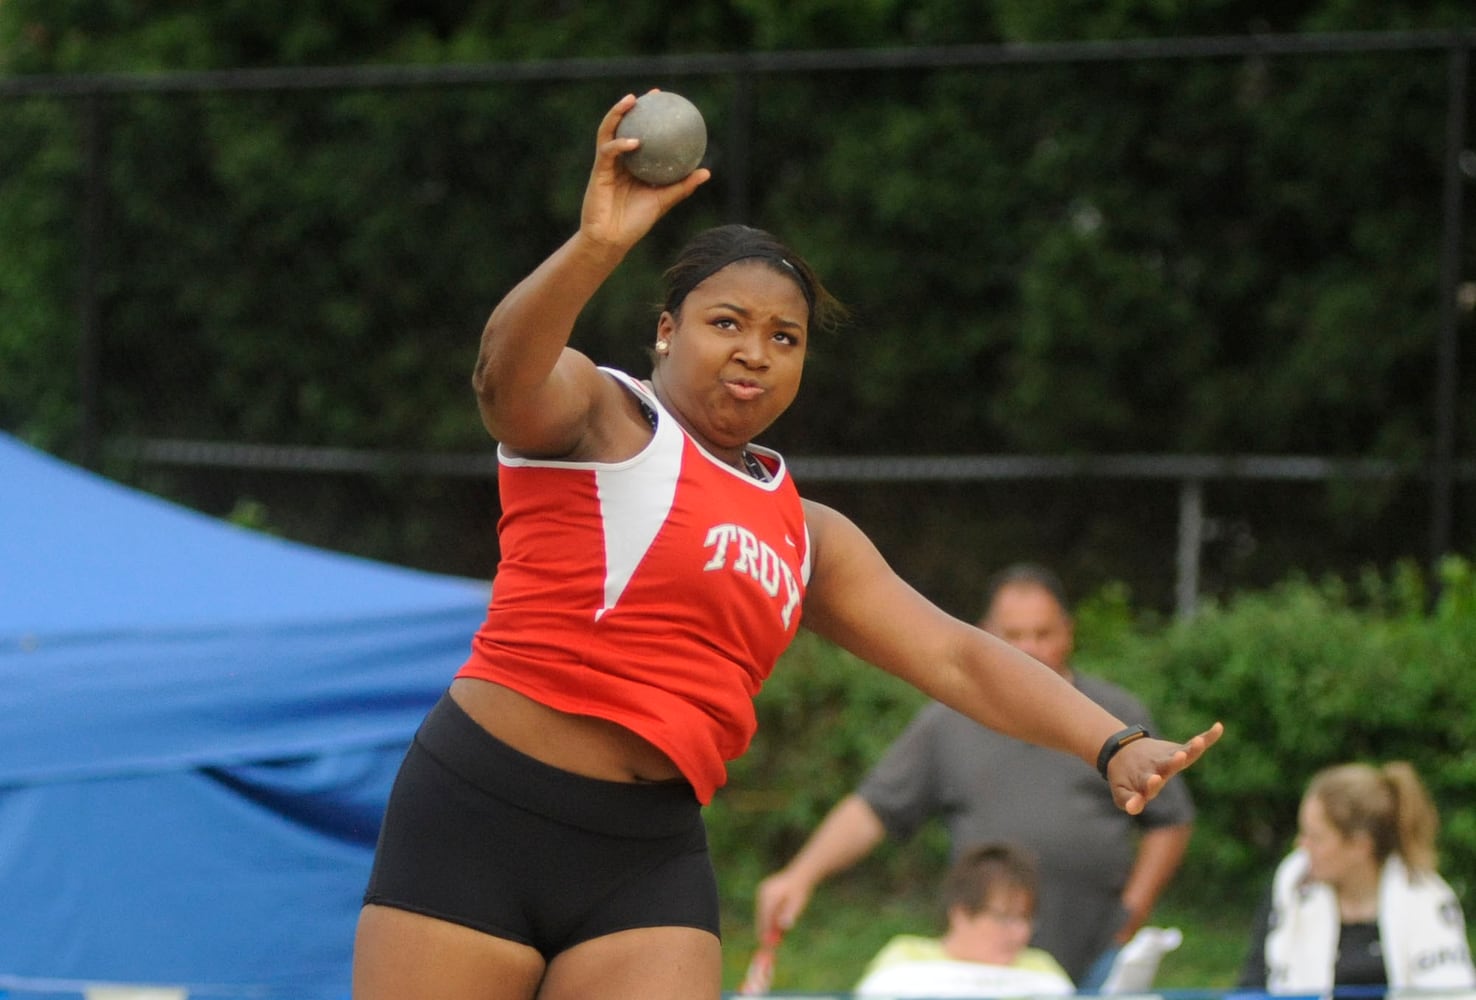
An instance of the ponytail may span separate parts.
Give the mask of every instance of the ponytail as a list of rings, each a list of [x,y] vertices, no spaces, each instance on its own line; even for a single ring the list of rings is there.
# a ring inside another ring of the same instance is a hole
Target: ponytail
[[[1396,823],[1398,852],[1412,871],[1434,872],[1437,866],[1436,843],[1439,821],[1435,805],[1413,766],[1406,762],[1396,761],[1383,766],[1380,773],[1391,789],[1395,802],[1394,816]]]

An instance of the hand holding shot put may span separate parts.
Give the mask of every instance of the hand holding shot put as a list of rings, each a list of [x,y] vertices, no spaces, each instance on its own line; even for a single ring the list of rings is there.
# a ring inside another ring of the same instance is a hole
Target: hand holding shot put
[[[635,95],[626,95],[609,110],[600,124],[597,134],[596,160],[587,185],[581,216],[580,232],[597,244],[618,248],[621,256],[637,241],[671,208],[688,197],[712,176],[708,169],[693,167],[673,183],[657,186],[644,181],[630,170],[626,157],[640,150],[643,140],[637,135],[619,136],[619,125],[639,102]]]
[[[488,615],[446,694],[429,713],[405,757],[385,815],[356,941],[353,997],[362,1000],[717,1000],[721,986],[718,899],[701,813],[757,729],[753,699],[801,624],[989,727],[1096,762],[1103,756],[1118,805],[1136,810],[1219,737],[1219,725],[1184,744],[1120,735],[1123,724],[1036,660],[936,607],[899,578],[855,523],[828,507],[801,498],[781,454],[754,442],[795,400],[811,336],[844,312],[805,260],[767,231],[730,224],[697,233],[666,272],[663,307],[644,339],[656,358],[647,379],[599,365],[569,344],[576,318],[629,251],[663,216],[710,178],[703,167],[666,186],[639,181],[619,160],[640,143],[616,132],[637,101],[627,95],[600,122],[577,232],[504,296],[484,326],[472,381],[484,426],[498,443],[499,563]]]

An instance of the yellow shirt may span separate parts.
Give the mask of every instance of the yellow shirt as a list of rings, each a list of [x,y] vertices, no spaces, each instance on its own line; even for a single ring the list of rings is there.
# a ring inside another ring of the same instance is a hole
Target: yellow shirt
[[[1025,948],[1009,967],[953,960],[946,954],[941,939],[905,934],[893,937],[869,962],[857,987],[857,993],[863,993],[878,982],[877,973],[890,969],[893,974],[882,977],[894,983],[898,980],[896,967],[906,965],[915,967],[920,979],[930,979],[934,971],[947,966],[961,972],[973,971],[982,974],[994,969],[1004,976],[999,986],[1008,985],[1004,980],[1017,981],[1021,987],[1018,993],[1068,993],[1074,991],[1074,986],[1062,967],[1048,952],[1034,948]]]

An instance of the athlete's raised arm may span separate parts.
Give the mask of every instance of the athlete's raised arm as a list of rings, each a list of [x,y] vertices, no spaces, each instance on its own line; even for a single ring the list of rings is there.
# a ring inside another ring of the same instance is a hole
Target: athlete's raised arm
[[[576,319],[589,300],[637,242],[669,210],[707,181],[710,172],[701,167],[679,183],[657,188],[638,181],[619,165],[618,158],[638,142],[614,136],[619,120],[635,105],[635,97],[628,94],[607,111],[598,129],[595,160],[586,186],[578,231],[507,294],[492,311],[483,332],[473,378],[483,422],[492,436],[510,450],[527,456],[558,457],[576,454],[605,406],[612,405],[621,395],[585,356],[567,347]]]

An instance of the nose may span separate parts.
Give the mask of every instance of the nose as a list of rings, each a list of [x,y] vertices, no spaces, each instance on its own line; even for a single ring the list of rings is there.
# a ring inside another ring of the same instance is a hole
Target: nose
[[[748,368],[755,369],[765,369],[769,363],[769,339],[765,332],[756,330],[745,333],[734,346],[733,358]]]

